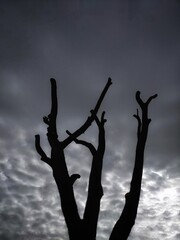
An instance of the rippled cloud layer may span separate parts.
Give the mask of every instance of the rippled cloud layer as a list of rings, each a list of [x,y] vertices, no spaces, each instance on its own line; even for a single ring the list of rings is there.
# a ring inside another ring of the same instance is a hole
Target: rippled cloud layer
[[[179,27],[180,19],[180,3],[176,1],[85,1],[32,1],[6,1],[2,0],[0,8],[1,35],[0,44],[1,59],[0,65],[0,238],[4,240],[40,240],[68,240],[68,235],[60,205],[60,200],[51,169],[39,157],[35,150],[34,141],[34,134],[40,134],[45,151],[49,154],[50,150],[46,138],[46,129],[42,122],[42,117],[50,112],[50,90],[49,77],[57,78],[59,107],[58,124],[59,137],[63,140],[66,136],[66,129],[73,132],[86,120],[109,76],[112,77],[113,82],[100,111],[106,110],[106,149],[103,168],[102,182],[104,191],[104,195],[102,199],[98,227],[97,239],[102,240],[108,239],[110,233],[124,206],[124,196],[129,190],[134,161],[137,122],[132,116],[136,111],[135,91],[140,90],[144,99],[158,92],[158,98],[154,100],[150,106],[150,113],[151,121],[145,156],[145,162],[141,196],[136,223],[129,237],[130,240],[147,240],[168,239],[178,240],[180,236],[180,147],[179,143],[180,129],[180,97],[179,93],[180,87],[179,77],[180,39]],[[92,159],[90,153],[81,146],[72,143],[66,150],[66,159],[70,173],[77,173],[81,175],[74,185],[77,202],[80,214],[82,217],[86,200],[89,174]],[[83,138],[97,145],[97,132],[96,126],[92,125]]]

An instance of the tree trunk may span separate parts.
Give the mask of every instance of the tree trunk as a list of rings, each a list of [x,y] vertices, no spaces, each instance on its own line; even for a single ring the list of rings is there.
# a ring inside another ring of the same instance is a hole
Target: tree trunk
[[[81,176],[78,174],[74,174],[70,176],[69,175],[65,159],[64,150],[67,146],[79,136],[85,132],[95,119],[98,121],[96,115],[98,111],[106,93],[108,89],[112,83],[110,77],[98,100],[94,110],[91,110],[91,116],[87,118],[86,122],[77,130],[73,134],[69,134],[69,136],[63,141],[59,141],[57,132],[56,123],[58,105],[57,98],[57,92],[56,81],[53,79],[51,79],[51,99],[52,105],[50,114],[46,117],[43,118],[44,122],[48,125],[47,130],[47,136],[51,149],[51,157],[48,157],[41,147],[40,142],[40,136],[38,135],[35,136],[35,143],[36,149],[40,156],[41,156],[41,160],[45,162],[50,165],[53,171],[53,175],[59,192],[61,204],[62,211],[64,216],[68,231],[70,240],[95,240],[96,231],[97,225],[97,220],[99,211],[100,201],[100,197],[98,196],[98,200],[94,201],[92,195],[98,191],[99,191],[99,181],[98,184],[98,190],[96,186],[96,182],[97,177],[95,173],[96,169],[96,165],[102,169],[102,162],[105,146],[102,148],[103,152],[102,151],[100,162],[97,158],[97,153],[93,162],[92,172],[91,170],[90,184],[89,199],[87,204],[88,206],[86,209],[92,208],[90,214],[86,214],[89,216],[82,219],[80,219],[76,202],[73,187],[73,183]],[[100,174],[100,180],[101,178],[101,171],[98,169],[97,175]],[[102,119],[102,123],[98,122],[99,125],[104,124],[104,119]],[[105,142],[104,136],[100,138]],[[94,213],[93,218],[91,213]],[[95,187],[94,190],[90,188]],[[91,225],[91,231],[89,231],[90,227]]]
[[[145,146],[147,138],[148,131],[148,127],[151,120],[152,119],[148,119],[148,106],[151,100],[158,96],[157,95],[153,95],[145,102],[144,103],[140,97],[140,92],[136,92],[136,99],[142,111],[142,120],[139,115],[138,110],[136,115],[133,116],[138,120],[137,137],[137,143],[135,157],[135,163],[129,192],[125,195],[125,199],[126,199],[124,208],[120,217],[116,223],[113,229],[109,240],[127,240],[132,228],[135,223],[139,201],[141,189],[142,174],[143,172],[144,154]]]

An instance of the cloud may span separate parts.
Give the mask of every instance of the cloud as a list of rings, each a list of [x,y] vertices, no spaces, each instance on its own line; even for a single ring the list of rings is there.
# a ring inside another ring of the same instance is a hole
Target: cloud
[[[86,120],[109,76],[113,78],[113,84],[109,90],[100,110],[106,110],[106,149],[103,168],[102,184],[104,189],[98,226],[98,239],[107,239],[124,206],[124,194],[129,191],[129,187],[134,161],[137,121],[131,116],[136,112],[137,104],[135,100],[135,92],[141,89],[143,100],[157,92],[159,96],[150,104],[149,115],[152,120],[150,126],[145,157],[145,162],[141,198],[136,223],[129,238],[134,240],[149,239],[179,239],[179,201],[180,197],[179,180],[180,165],[179,158],[179,120],[180,116],[179,111],[180,100],[179,95],[179,44],[180,40],[179,27],[179,1],[137,1],[121,1],[46,1],[42,3],[35,1],[16,2],[12,1],[2,1],[0,9],[1,32],[0,47],[1,52],[0,69],[0,193],[0,237],[6,240],[41,239],[54,240],[58,239],[67,240],[68,236],[60,206],[60,200],[50,167],[40,160],[34,146],[34,134],[41,134],[42,145],[49,156],[50,152],[46,137],[46,128],[43,124],[42,117],[50,112],[50,84],[48,79],[52,77],[57,78],[59,107],[58,124],[59,137],[62,141],[66,136],[66,129],[73,132]],[[87,149],[73,143],[66,149],[66,157],[68,168],[71,174],[78,173],[82,177],[75,182],[75,194],[80,213],[82,217],[86,199],[89,173],[92,159]],[[94,124],[82,138],[87,139],[97,146],[97,129]]]

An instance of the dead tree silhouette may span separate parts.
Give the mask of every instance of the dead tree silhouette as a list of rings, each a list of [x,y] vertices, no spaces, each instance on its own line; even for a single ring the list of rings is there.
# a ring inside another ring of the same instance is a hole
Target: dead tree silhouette
[[[67,131],[69,135],[65,140],[59,142],[56,126],[57,110],[58,106],[57,99],[57,90],[56,83],[55,79],[51,79],[51,99],[52,103],[51,110],[50,114],[46,117],[43,118],[44,122],[48,125],[47,130],[47,136],[51,149],[51,157],[48,157],[41,147],[40,142],[40,136],[38,135],[35,136],[35,143],[36,149],[40,156],[41,156],[41,160],[45,162],[50,165],[53,171],[53,176],[57,185],[60,196],[61,202],[61,206],[62,210],[68,230],[70,240],[74,240],[95,239],[97,222],[99,212],[100,200],[102,196],[101,178],[102,162],[103,157],[105,148],[104,125],[105,121],[103,112],[102,116],[100,121],[96,115],[102,102],[105,95],[108,89],[112,83],[111,79],[109,78],[107,83],[99,98],[95,107],[91,112],[91,116],[87,118],[86,122],[77,130],[72,134]],[[81,176],[78,174],[74,174],[70,176],[69,175],[65,159],[64,150],[72,141],[82,144],[90,148],[93,158],[92,167],[91,171],[89,185],[88,197],[85,210],[84,217],[83,219],[80,218],[77,207],[73,189],[73,183]],[[99,129],[99,145],[97,150],[89,143],[82,141],[77,139],[80,135],[84,133],[95,119]]]
[[[147,102],[143,102],[140,96],[140,92],[138,90],[136,93],[136,100],[140,107],[142,112],[142,117],[139,116],[138,108],[137,110],[137,114],[133,115],[137,120],[138,121],[137,134],[137,141],[135,157],[135,163],[131,182],[130,186],[130,190],[125,196],[125,205],[123,210],[111,233],[110,240],[126,240],[128,237],[135,222],[139,201],[141,189],[142,174],[143,172],[144,154],[145,146],[147,138],[149,124],[152,120],[148,118],[148,107],[151,100],[157,97],[157,94],[154,95],[148,98]]]
[[[47,163],[52,168],[53,174],[60,196],[62,210],[68,230],[70,240],[96,240],[96,235],[97,225],[100,208],[100,202],[103,195],[103,191],[101,183],[102,168],[105,149],[105,131],[104,126],[106,119],[104,118],[105,112],[103,112],[100,119],[98,119],[97,114],[104,97],[109,88],[112,83],[111,79],[109,78],[107,83],[99,98],[95,107],[91,112],[91,116],[87,118],[87,119],[83,125],[73,133],[66,131],[69,136],[65,140],[61,141],[58,138],[56,123],[58,105],[57,98],[57,88],[55,79],[51,79],[51,111],[49,115],[43,118],[44,122],[48,125],[47,130],[47,136],[51,149],[51,157],[48,157],[41,147],[40,142],[40,135],[35,135],[35,146],[37,151],[41,157],[41,160]],[[120,217],[114,227],[110,236],[110,240],[123,240],[127,239],[132,228],[135,222],[141,189],[141,184],[143,168],[144,154],[145,145],[148,131],[148,127],[151,120],[148,117],[148,104],[158,95],[153,95],[144,103],[140,97],[140,93],[139,90],[136,94],[136,99],[142,111],[142,119],[139,115],[138,110],[134,117],[138,120],[137,137],[137,144],[135,158],[135,165],[131,182],[130,191],[126,196],[126,200],[124,208]],[[64,150],[72,141],[78,144],[83,145],[89,149],[92,155],[92,163],[89,180],[88,193],[84,214],[82,220],[80,217],[78,211],[74,194],[73,185],[76,180],[81,176],[78,174],[74,174],[70,176],[67,167],[65,159]],[[95,121],[98,127],[99,133],[97,150],[91,143],[77,138],[89,128],[93,121]]]

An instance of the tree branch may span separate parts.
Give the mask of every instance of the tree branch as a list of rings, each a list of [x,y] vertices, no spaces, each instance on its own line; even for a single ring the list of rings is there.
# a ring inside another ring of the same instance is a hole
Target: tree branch
[[[41,160],[45,162],[46,163],[51,166],[51,159],[48,157],[47,156],[43,150],[40,145],[40,135],[35,135],[35,144],[36,150],[41,157]]]
[[[105,114],[105,111],[103,111],[101,115],[101,120],[98,119],[97,115],[95,115],[95,121],[99,129],[104,127],[105,122],[108,121],[104,118]],[[91,110],[92,115],[93,114],[93,110]]]
[[[158,95],[156,94],[150,97],[149,98],[146,102],[146,105],[150,105],[148,104],[153,100],[151,99],[155,99]]]
[[[96,115],[95,120],[99,129],[99,140],[98,147],[96,152],[93,156],[92,164],[90,173],[88,191],[88,195],[84,213],[84,221],[86,225],[85,224],[86,227],[87,235],[90,236],[89,239],[95,239],[96,237],[97,225],[100,208],[100,202],[103,195],[103,190],[101,182],[102,170],[104,153],[105,151],[105,134],[104,125],[105,121],[104,116],[105,112],[103,112],[101,117],[101,121],[100,122]]]
[[[49,115],[44,117],[43,120],[49,127],[46,129],[48,130],[47,135],[49,142],[51,146],[52,147],[58,139],[57,131],[56,126],[57,113],[58,109],[57,96],[57,88],[55,79],[51,78],[50,80],[51,84],[51,111]]]
[[[82,140],[80,140],[76,138],[77,139],[72,140],[77,144],[79,144],[83,145],[89,149],[92,155],[94,155],[96,152],[96,150],[94,146],[90,143],[86,141]],[[72,134],[73,133],[70,133],[67,129],[66,132],[70,137]]]
[[[57,98],[57,91],[56,80],[52,78],[50,79],[51,85],[51,99],[52,105],[50,114],[48,116],[50,120],[55,122],[57,117],[57,111],[58,107]]]
[[[71,184],[73,185],[75,181],[81,177],[79,174],[72,174],[70,177]]]
[[[137,119],[138,123],[137,132],[137,137],[139,138],[140,137],[141,129],[141,119],[140,118],[138,108],[137,110],[137,114],[132,115]]]
[[[140,117],[138,112],[138,110],[136,115],[134,115],[138,122],[138,128],[137,132],[138,134],[135,158],[135,163],[130,186],[130,190],[125,196],[126,200],[124,208],[121,215],[120,216],[114,227],[110,236],[110,240],[119,240],[117,239],[125,240],[127,239],[135,222],[139,201],[141,189],[141,185],[143,169],[144,157],[144,153],[146,141],[147,140],[148,128],[150,121],[150,119],[148,119],[148,105],[152,99],[153,99],[158,96],[157,95],[153,95],[145,102],[144,103],[140,97],[140,93],[138,90],[136,93],[136,99],[142,111],[142,120]]]
[[[63,148],[64,148],[77,138],[79,138],[77,137],[84,133],[94,120],[98,111],[103,100],[105,96],[105,95],[109,88],[112,83],[112,82],[111,78],[109,78],[107,83],[100,96],[95,107],[92,111],[93,112],[90,117],[88,117],[85,123],[77,130],[73,133],[67,138],[62,142],[62,144]]]
[[[140,94],[140,91],[137,91],[136,94],[136,100],[141,108],[142,108],[144,103],[143,102],[140,96],[141,92]]]

